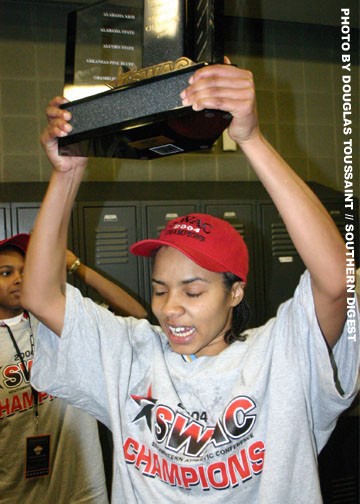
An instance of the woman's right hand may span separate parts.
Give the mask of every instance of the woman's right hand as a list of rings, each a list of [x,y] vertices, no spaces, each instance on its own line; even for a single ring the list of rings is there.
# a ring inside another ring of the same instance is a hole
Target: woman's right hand
[[[58,138],[67,136],[72,130],[72,125],[68,122],[71,118],[71,113],[65,109],[61,109],[60,105],[68,102],[67,98],[56,96],[49,103],[46,112],[48,123],[41,136],[41,144],[54,169],[59,172],[70,172],[79,169],[84,170],[87,164],[87,157],[64,156],[60,156],[58,152]]]

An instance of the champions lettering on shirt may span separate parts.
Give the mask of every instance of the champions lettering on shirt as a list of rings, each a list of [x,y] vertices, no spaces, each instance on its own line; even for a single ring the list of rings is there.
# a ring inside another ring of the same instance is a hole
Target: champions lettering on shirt
[[[216,489],[220,490],[230,487],[234,487],[251,479],[262,472],[266,447],[262,441],[254,439],[252,431],[256,421],[256,416],[253,412],[256,406],[251,398],[244,396],[235,397],[225,409],[223,414],[215,426],[207,426],[195,420],[184,411],[176,411],[165,405],[156,405],[156,400],[151,397],[151,386],[146,396],[131,396],[143,408],[133,421],[145,420],[154,437],[151,448],[131,437],[127,438],[123,445],[125,459],[128,464],[132,465],[145,476],[159,479],[165,483],[187,489],[200,485],[203,490]],[[150,418],[150,413],[153,418],[153,423]]]
[[[201,485],[202,490],[208,490],[212,488],[220,490],[225,488],[238,486],[241,483],[243,483],[262,472],[264,460],[265,447],[263,441],[256,441],[246,448],[243,448],[229,457],[225,460],[214,462],[207,465],[202,464],[194,466],[188,465],[183,465],[175,462],[171,462],[155,453],[143,444],[142,445],[132,438],[128,438],[125,442],[124,447],[125,459],[128,464],[134,464],[137,470],[142,470],[142,475],[154,478],[158,478],[162,481],[171,485],[188,489],[192,486],[196,486]]]

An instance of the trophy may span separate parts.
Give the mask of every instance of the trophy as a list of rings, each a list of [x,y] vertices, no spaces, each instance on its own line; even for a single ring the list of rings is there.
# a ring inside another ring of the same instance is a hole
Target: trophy
[[[66,137],[59,139],[59,151],[60,155],[150,159],[191,151],[209,149],[231,121],[231,114],[218,110],[207,110],[196,112],[189,107],[184,107],[180,98],[181,91],[187,87],[189,78],[197,69],[209,64],[223,63],[223,0],[188,1],[181,0],[110,0],[70,13],[68,18],[64,96],[71,101],[61,106],[72,113],[72,132]]]

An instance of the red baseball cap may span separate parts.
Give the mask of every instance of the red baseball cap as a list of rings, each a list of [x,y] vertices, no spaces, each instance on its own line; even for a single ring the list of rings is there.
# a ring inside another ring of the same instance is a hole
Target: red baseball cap
[[[21,233],[0,241],[0,250],[5,247],[14,247],[18,249],[24,254],[26,254],[26,252],[30,236],[29,234]]]
[[[216,272],[231,272],[246,282],[249,266],[248,249],[242,237],[231,224],[224,220],[207,214],[194,213],[185,216],[179,217],[168,222],[158,239],[148,239],[137,242],[130,247],[130,251],[135,255],[150,257],[159,248],[164,245],[173,247],[181,252],[197,264],[205,269]]]

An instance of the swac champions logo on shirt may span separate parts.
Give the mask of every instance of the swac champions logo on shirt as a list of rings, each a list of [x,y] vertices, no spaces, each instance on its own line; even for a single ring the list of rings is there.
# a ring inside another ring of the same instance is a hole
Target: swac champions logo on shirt
[[[181,407],[176,411],[168,406],[158,403],[152,396],[150,387],[147,396],[131,396],[141,408],[132,422],[145,422],[153,435],[152,448],[133,438],[128,437],[123,445],[126,463],[132,464],[146,476],[160,479],[169,484],[187,488],[200,484],[204,490],[214,489],[224,489],[252,479],[256,475],[262,472],[265,450],[264,442],[255,440],[252,431],[256,422],[255,402],[247,396],[237,396],[228,404],[216,425],[205,425],[195,420]]]
[[[34,397],[31,390],[30,385],[23,368],[23,364],[20,362],[16,362],[5,366],[1,369],[0,380],[0,421],[4,418],[10,417],[16,414],[22,413],[33,408],[34,406]],[[44,392],[38,392],[38,404],[40,405],[49,400],[51,401],[55,398]],[[28,372],[30,372],[32,364],[32,358],[26,362]]]

